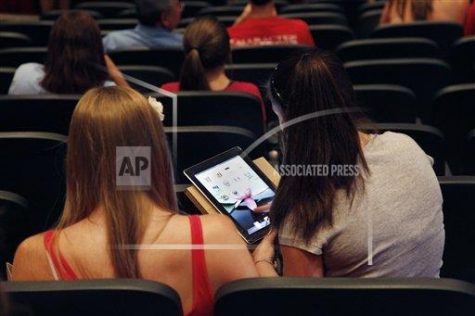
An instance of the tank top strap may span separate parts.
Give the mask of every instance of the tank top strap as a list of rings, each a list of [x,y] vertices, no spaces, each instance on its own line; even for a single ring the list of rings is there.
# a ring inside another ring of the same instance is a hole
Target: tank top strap
[[[55,279],[74,280],[78,279],[78,277],[69,264],[61,254],[58,248],[58,255],[54,248],[54,241],[56,234],[56,230],[49,230],[44,235],[44,243],[47,255],[52,272]]]

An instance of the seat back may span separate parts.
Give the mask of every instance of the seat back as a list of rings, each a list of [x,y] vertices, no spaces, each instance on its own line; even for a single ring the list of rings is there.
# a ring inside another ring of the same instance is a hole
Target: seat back
[[[54,22],[52,21],[3,21],[0,24],[0,32],[12,32],[19,33],[23,34],[27,36],[33,41],[33,45],[38,46],[47,46],[50,31],[52,26]]]
[[[441,272],[441,276],[446,277],[468,279],[475,281],[475,253],[470,250],[475,242],[475,232],[473,228],[473,223],[475,223],[475,177],[439,177],[439,181],[442,189],[443,197],[444,224],[446,236],[445,241],[443,264]]]
[[[280,16],[285,18],[296,19],[300,19],[304,21],[310,25],[321,25],[325,24],[338,25],[348,26],[348,21],[344,15],[340,13],[330,12],[308,12],[304,13],[298,12],[300,13],[291,13],[281,14]]]
[[[437,57],[439,53],[439,49],[436,43],[431,40],[422,38],[390,38],[388,39],[373,39],[357,40],[344,43],[337,50],[337,54],[344,62],[362,60],[409,58],[433,58]]]
[[[259,87],[262,88],[261,91],[265,91],[265,88],[272,72],[278,64],[274,63],[255,63],[253,64],[238,64],[226,65],[226,71],[229,76],[233,80],[252,82]]]
[[[16,70],[16,68],[6,68],[0,67],[0,95],[5,94],[7,94],[10,86],[12,82],[13,77]]]
[[[42,231],[50,227],[57,219],[64,207],[65,182],[64,175],[64,165],[66,146],[66,136],[52,133],[36,132],[0,132],[0,174],[0,190],[15,192],[28,200],[31,212],[27,214],[32,227],[31,233]]]
[[[178,126],[200,126],[219,125],[239,127],[249,130],[257,137],[263,134],[264,130],[262,110],[259,100],[255,97],[246,93],[232,92],[189,91],[178,92],[177,107],[177,122]],[[165,115],[164,126],[173,126],[174,116],[171,98],[167,97],[159,96],[160,101],[164,104],[164,113]]]
[[[475,286],[465,282],[447,279],[376,279],[354,278],[350,279],[338,278],[262,278],[235,281],[227,284],[219,289],[216,295],[215,306],[215,315],[244,315],[251,310],[254,315],[292,315],[296,313],[303,315],[341,316],[354,315],[380,316],[429,315],[433,316],[452,315],[465,316],[472,315],[475,305]]]
[[[98,20],[98,24],[102,32],[106,32],[117,30],[122,30],[131,29],[135,28],[138,23],[138,19],[130,19],[116,18],[114,19],[102,19]]]
[[[229,16],[237,17],[242,13],[243,9],[242,7],[238,6],[210,6],[200,10],[198,13],[198,16],[212,15],[213,16],[226,16],[231,17]]]
[[[451,72],[448,64],[436,59],[412,58],[398,59],[378,60],[356,61],[345,63],[345,67],[352,80],[353,84],[393,84],[403,86],[412,90],[416,95],[418,103],[418,107],[417,111],[423,121],[429,123],[433,120],[432,105],[432,100],[437,91],[446,86],[450,83]]]
[[[450,58],[450,62],[452,67],[454,71],[454,75],[457,82],[474,82],[475,80],[475,36],[463,38],[457,41],[452,48]]]
[[[124,10],[129,9],[135,8],[135,4],[128,2],[104,1],[96,1],[92,2],[88,2],[80,3],[75,6],[75,9],[82,10],[86,10],[95,11],[101,14],[105,18],[115,18],[118,14]]]
[[[75,9],[67,11],[63,10],[52,10],[42,13],[40,17],[40,20],[45,21],[55,21],[62,15],[67,12],[82,11],[87,13],[97,20],[104,18],[102,14],[96,11],[90,10],[73,10]]]
[[[2,48],[21,47],[25,47],[32,46],[33,42],[30,37],[24,34],[12,32],[0,32],[0,47]]]
[[[269,46],[245,47],[237,47],[232,50],[232,59],[233,63],[239,64],[246,63],[277,63],[293,55],[309,49],[309,47],[304,45],[267,45]]]
[[[223,152],[237,146],[241,147],[244,150],[253,143],[256,139],[255,135],[251,132],[241,128],[225,126],[191,126],[187,127],[176,127],[176,156],[173,157],[173,161],[175,170],[175,180],[177,184],[190,183],[183,174],[183,170]],[[174,128],[166,127],[165,130],[171,151],[174,152]],[[252,152],[257,156],[251,156],[254,158],[260,157],[260,153]]]
[[[27,63],[34,62],[42,64],[45,62],[47,53],[47,47],[23,47],[21,48],[14,48],[0,49],[0,67],[17,67],[22,64]]]
[[[475,107],[473,103],[475,96],[475,84],[462,84],[450,86],[441,90],[435,97],[433,104],[434,114],[434,125],[441,129],[447,138],[448,149],[447,153],[452,172],[455,174],[463,174],[464,154],[466,142],[465,138],[469,131],[475,128]]]
[[[349,28],[345,26],[339,25],[311,25],[310,29],[313,38],[317,46],[320,48],[328,50],[335,50],[340,45],[353,39],[354,37],[353,31]]]
[[[114,62],[118,65],[137,65],[156,66],[163,67],[174,73],[177,78],[184,59],[184,52],[180,49],[141,49],[139,50],[128,50],[112,52],[109,55]]]
[[[374,122],[383,123],[415,123],[417,118],[416,105],[416,95],[409,89],[401,86],[393,85],[378,85],[358,85],[354,86],[357,99],[357,105],[363,109],[365,114]]]
[[[475,129],[473,129],[473,130],[469,132],[466,138],[467,144],[465,154],[464,154],[466,158],[465,161],[463,168],[465,174],[475,175],[475,163],[474,165],[475,157]]]
[[[70,316],[89,315],[93,316],[106,315],[139,315],[148,316],[161,314],[166,315],[182,315],[181,301],[176,291],[169,286],[153,281],[133,279],[112,279],[110,280],[53,281],[19,282],[1,282],[1,286],[14,305],[21,305],[26,307],[36,316],[55,316],[66,315]]]
[[[169,70],[165,68],[156,66],[144,66],[128,65],[123,66],[119,66],[120,71],[124,74],[145,82],[156,87],[160,87],[162,84],[170,82],[175,79],[175,75]],[[145,92],[150,92],[150,90],[136,83],[129,81],[130,86],[138,91]]]
[[[461,24],[450,22],[419,21],[418,21],[417,22],[398,24],[390,24],[377,27],[374,31],[371,36],[375,38],[402,37],[419,37],[431,39],[438,44],[442,51],[444,56],[447,56],[452,44],[457,40],[463,36],[463,30]]]
[[[381,15],[383,10],[370,10],[361,14],[358,18],[356,26],[356,33],[358,38],[366,38],[370,37],[371,33],[377,28],[380,23]]]
[[[12,192],[4,191],[0,191],[0,264],[2,267],[0,270],[0,279],[6,279],[6,275],[4,273],[5,262],[12,262],[14,253],[20,242],[26,238],[31,231],[31,229],[27,214],[28,210],[28,203],[26,199],[19,195]]]
[[[80,96],[72,95],[67,95],[55,96],[51,95],[31,96],[14,96],[6,95],[0,97],[0,131],[38,131],[51,132],[63,134],[67,134],[69,129],[69,124],[74,110]]]

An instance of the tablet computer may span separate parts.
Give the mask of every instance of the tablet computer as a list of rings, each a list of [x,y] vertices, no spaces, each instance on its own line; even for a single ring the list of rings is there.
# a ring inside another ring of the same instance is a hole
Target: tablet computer
[[[229,216],[234,222],[241,236],[249,243],[254,243],[263,238],[270,228],[270,218],[268,213],[259,213],[254,211],[256,207],[269,203],[273,200],[275,193],[275,188],[272,183],[255,165],[250,159],[241,157],[242,149],[237,146],[231,149],[183,171],[185,175],[210,202],[219,213]]]

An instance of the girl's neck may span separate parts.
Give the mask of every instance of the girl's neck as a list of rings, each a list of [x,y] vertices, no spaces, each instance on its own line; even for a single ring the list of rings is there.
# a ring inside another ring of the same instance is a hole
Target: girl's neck
[[[223,65],[209,71],[208,70],[206,75],[210,88],[210,90],[215,91],[222,91],[226,89],[232,81],[226,76],[225,71],[224,65]]]

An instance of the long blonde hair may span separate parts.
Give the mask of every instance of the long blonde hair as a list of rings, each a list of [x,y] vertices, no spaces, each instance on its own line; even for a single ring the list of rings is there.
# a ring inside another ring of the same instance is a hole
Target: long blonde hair
[[[66,180],[67,184],[66,205],[58,226],[59,230],[85,219],[100,205],[105,211],[107,236],[110,247],[110,254],[116,277],[137,278],[141,276],[138,265],[136,250],[125,249],[122,245],[135,244],[141,241],[147,220],[144,209],[151,206],[149,201],[161,208],[176,212],[177,206],[173,183],[173,169],[170,158],[166,138],[157,112],[152,108],[144,97],[130,88],[118,87],[108,87],[89,90],[80,100],[74,112],[70,126],[66,164]],[[147,146],[151,148],[151,187],[148,191],[132,190],[118,190],[116,183],[116,150],[117,146]]]

